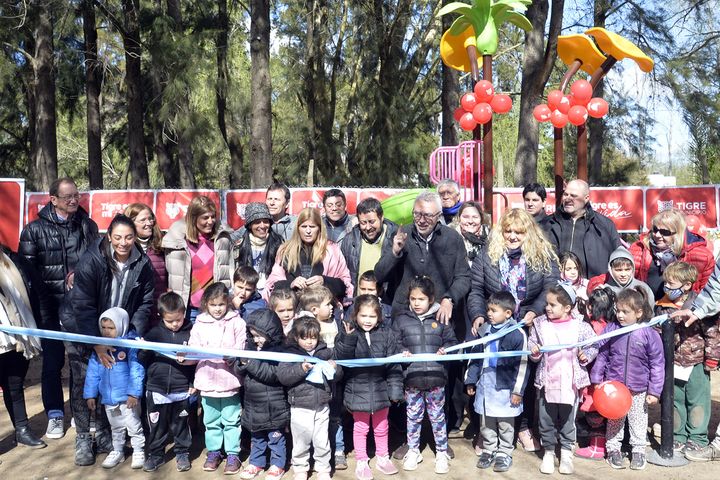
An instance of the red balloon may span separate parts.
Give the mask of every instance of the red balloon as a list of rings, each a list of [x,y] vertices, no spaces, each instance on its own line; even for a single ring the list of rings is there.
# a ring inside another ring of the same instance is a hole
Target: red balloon
[[[557,110],[564,96],[563,92],[559,90],[553,90],[548,93],[548,101],[547,103],[551,110]]]
[[[512,106],[512,100],[510,96],[505,94],[496,94],[489,103],[495,113],[502,114],[506,114],[511,110]]]
[[[567,115],[572,105],[571,102],[571,97],[569,96],[563,96],[559,101],[558,103],[557,110],[566,115]]]
[[[478,103],[490,103],[490,101],[493,97],[494,93],[494,88],[491,82],[486,80],[480,80],[475,84],[474,88],[474,92]]]
[[[626,386],[618,381],[606,381],[597,386],[593,393],[593,403],[599,414],[608,419],[616,420],[624,417],[629,411],[632,404],[632,395]]]
[[[458,107],[454,112],[453,114],[455,121],[459,122],[463,114],[466,113],[464,109],[462,107]]]
[[[552,123],[555,128],[563,128],[568,122],[567,115],[563,114],[559,110],[554,110],[551,114],[550,122]]]
[[[549,107],[545,104],[540,104],[535,107],[533,111],[533,115],[535,119],[539,122],[546,122],[550,120],[551,116],[551,111]]]
[[[478,125],[474,118],[472,112],[465,112],[459,121],[460,126],[463,130],[467,131],[471,131]]]
[[[609,110],[609,105],[604,99],[597,97],[590,99],[587,105],[588,115],[593,118],[601,118],[607,114]]]
[[[574,82],[571,86],[571,91],[574,97],[578,103],[578,105],[586,105],[589,100],[591,99],[593,91],[593,86],[586,80],[582,79]]]
[[[472,114],[476,122],[480,124],[485,124],[489,122],[492,118],[493,110],[491,106],[487,103],[478,103],[473,110]]]
[[[461,105],[463,109],[467,112],[472,112],[473,109],[478,102],[475,95],[469,92],[464,94],[461,99]]]
[[[571,107],[568,113],[568,118],[569,122],[576,126],[583,125],[586,121],[588,116],[588,112],[585,107],[580,105],[575,106]]]

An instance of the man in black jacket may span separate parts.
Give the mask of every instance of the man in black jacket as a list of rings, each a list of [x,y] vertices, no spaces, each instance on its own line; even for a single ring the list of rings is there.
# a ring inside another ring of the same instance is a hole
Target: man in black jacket
[[[590,204],[588,183],[582,180],[574,180],[569,182],[562,195],[562,210],[554,213],[544,226],[548,239],[555,247],[558,254],[567,251],[571,251],[577,255],[584,264],[588,278],[605,273],[611,253],[622,243],[614,222],[607,217],[594,211]]]
[[[25,257],[41,275],[51,300],[48,312],[38,323],[39,328],[58,331],[60,327],[58,312],[66,293],[73,285],[75,267],[81,255],[98,237],[98,227],[79,204],[80,195],[74,181],[66,177],[55,180],[50,187],[50,201],[39,213],[39,218],[28,224],[23,230],[20,237],[19,253]],[[54,439],[62,438],[64,434],[64,402],[61,375],[65,354],[63,343],[59,341],[42,339],[43,356],[42,375],[42,398],[45,411],[48,418],[47,437]]]

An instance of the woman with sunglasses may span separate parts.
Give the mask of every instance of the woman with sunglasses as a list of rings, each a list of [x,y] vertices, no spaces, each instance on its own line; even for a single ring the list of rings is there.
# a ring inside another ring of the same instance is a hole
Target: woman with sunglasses
[[[712,252],[708,248],[704,238],[692,232],[687,228],[685,216],[682,212],[676,209],[670,209],[658,213],[652,218],[650,231],[633,244],[630,248],[636,268],[634,273],[636,278],[648,284],[654,293],[656,301],[664,296],[662,274],[667,266],[676,261],[683,261],[694,265],[698,270],[699,274],[697,282],[693,286],[693,290],[699,292],[705,285],[714,268],[715,262]]]

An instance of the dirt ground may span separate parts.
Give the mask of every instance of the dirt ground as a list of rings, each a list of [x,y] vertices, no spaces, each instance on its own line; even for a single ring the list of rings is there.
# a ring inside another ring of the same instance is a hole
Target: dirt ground
[[[48,447],[39,451],[15,445],[12,427],[3,405],[0,411],[0,479],[117,479],[121,476],[126,479],[170,478],[195,479],[222,478],[222,467],[216,472],[203,472],[201,468],[205,455],[200,434],[194,436],[194,447],[191,453],[193,468],[189,472],[177,473],[171,454],[166,457],[169,461],[153,474],[131,469],[129,459],[113,470],[104,470],[100,465],[104,455],[99,456],[99,461],[92,467],[76,467],[73,462],[75,430],[70,429],[64,438],[57,440],[47,440]],[[427,447],[423,450],[424,461],[415,472],[401,472],[395,476],[398,480],[412,480],[439,477],[464,480],[481,475],[488,478],[524,479],[549,477],[539,473],[540,456],[519,450],[514,453],[512,470],[504,474],[478,470],[475,466],[477,460],[469,440],[464,440],[462,431],[449,439],[457,457],[452,460],[450,474],[438,477],[433,470],[433,452]],[[605,475],[615,479],[631,478],[636,480],[705,479],[716,479],[720,477],[720,463],[693,463],[681,468],[667,468],[649,465],[645,471],[614,470],[604,462],[575,459],[576,472],[573,478],[595,480]],[[44,432],[46,421],[42,408],[39,380],[39,362],[33,361],[26,383],[26,400],[32,428],[37,432]],[[720,420],[720,373],[715,373],[712,380],[713,407],[710,429],[712,433]],[[340,480],[354,479],[354,458],[351,452],[349,456],[350,469],[334,474],[334,478]],[[651,424],[659,421],[659,408],[651,412]],[[285,479],[292,480],[292,473],[287,473]],[[67,420],[69,418],[69,407],[66,403]],[[375,478],[382,479],[384,475],[377,473]],[[557,471],[553,476],[560,477]]]

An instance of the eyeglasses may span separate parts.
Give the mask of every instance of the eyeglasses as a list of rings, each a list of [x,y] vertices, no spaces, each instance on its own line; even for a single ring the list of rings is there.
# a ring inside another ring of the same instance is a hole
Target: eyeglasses
[[[432,213],[428,213],[413,211],[412,213],[414,220],[419,220],[423,219],[428,221],[432,221],[439,216],[440,212]]]
[[[676,233],[674,232],[673,232],[668,229],[659,228],[655,226],[652,227],[652,232],[654,233],[658,233],[663,236],[666,237],[672,236]]]
[[[65,202],[67,202],[73,200],[79,200],[82,196],[78,193],[74,193],[76,194],[71,194],[55,197]]]

